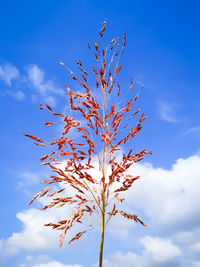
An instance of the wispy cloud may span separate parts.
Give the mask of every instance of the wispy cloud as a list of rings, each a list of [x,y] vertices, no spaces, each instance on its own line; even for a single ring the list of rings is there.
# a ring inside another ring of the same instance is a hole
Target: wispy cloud
[[[33,189],[35,185],[39,184],[42,178],[47,176],[49,172],[45,171],[34,171],[24,170],[14,173],[14,174],[18,179],[16,186],[16,189],[21,191],[22,192],[27,195],[30,200],[32,199],[32,196],[34,192],[34,189]]]
[[[162,100],[159,100],[157,104],[157,111],[160,118],[168,122],[172,123],[176,123],[180,121],[180,119],[177,119],[177,117],[175,113],[175,108],[177,105],[177,103],[169,103]]]
[[[187,130],[184,134],[184,136],[194,133],[200,134],[200,126],[197,126],[193,127]]]
[[[12,89],[6,89],[0,93],[4,96],[8,95],[14,98],[19,101],[25,100],[25,93],[21,89],[25,87],[29,87],[35,91],[30,96],[33,102],[37,102],[41,101],[41,96],[44,102],[52,106],[56,106],[56,100],[55,95],[64,95],[64,90],[58,86],[50,79],[49,80],[45,79],[45,72],[35,64],[30,65],[24,69],[26,69],[26,75],[20,75],[19,69],[10,63],[7,63],[0,65],[0,79],[3,80],[6,85],[10,87],[12,84]],[[15,78],[18,82],[18,86],[13,86],[12,82]],[[18,87],[20,83],[20,89],[20,91]]]
[[[21,178],[20,179],[20,180],[17,185],[17,188],[20,189],[29,185],[32,185],[39,182],[40,178],[40,174],[35,172],[25,171],[21,172],[20,172],[16,175]]]
[[[45,80],[44,71],[37,66],[37,65],[34,64],[27,67],[28,79],[31,83],[31,84],[37,92],[38,92],[40,96],[42,96],[47,104],[54,106],[56,105],[56,100],[51,94],[63,95],[64,91],[64,90],[58,87],[50,80]],[[32,97],[33,100],[36,100],[38,97],[34,95]]]
[[[7,85],[11,86],[12,82],[12,80],[18,78],[20,74],[19,75],[19,71],[16,67],[9,63],[4,63],[6,64],[0,65],[0,79],[2,79]]]
[[[20,74],[19,70],[13,65],[10,63],[6,63],[2,65],[0,65],[0,79],[3,80],[6,85],[10,87],[12,84],[12,88],[13,86],[12,81],[15,79],[19,81],[22,80],[22,84],[23,82],[24,77],[21,77]],[[3,96],[7,96],[8,95],[14,98],[19,101],[21,101],[25,99],[25,95],[23,91],[18,89],[12,90],[8,89],[1,92],[2,97]]]
[[[5,92],[6,94],[11,96],[17,100],[21,101],[25,99],[25,94],[21,91],[15,91],[17,92],[14,91],[8,90]]]

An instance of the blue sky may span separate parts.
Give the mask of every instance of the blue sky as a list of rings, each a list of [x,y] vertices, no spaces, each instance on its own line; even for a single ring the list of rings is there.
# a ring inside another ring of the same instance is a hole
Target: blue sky
[[[29,208],[28,204],[33,194],[39,190],[41,178],[48,176],[48,171],[40,165],[41,150],[23,137],[22,133],[47,136],[47,130],[41,123],[49,118],[35,108],[38,102],[51,104],[59,111],[68,110],[63,94],[65,85],[69,82],[66,70],[58,63],[63,60],[71,69],[75,67],[74,59],[81,59],[88,67],[93,61],[86,45],[98,39],[98,31],[106,17],[107,19],[106,40],[118,36],[123,39],[123,32],[127,33],[127,43],[125,52],[121,58],[123,69],[120,75],[121,86],[127,87],[131,76],[135,78],[138,84],[146,84],[141,90],[138,104],[149,117],[144,123],[142,131],[137,138],[136,148],[141,149],[146,148],[153,152],[153,156],[146,156],[145,160],[131,171],[140,173],[143,177],[127,196],[127,207],[138,211],[146,220],[149,227],[145,229],[126,222],[117,217],[116,222],[112,221],[106,237],[104,266],[124,267],[139,266],[200,266],[200,235],[198,207],[198,193],[200,166],[200,119],[200,81],[199,74],[200,66],[199,1],[193,1],[87,1],[39,1],[35,1],[1,1],[0,8],[0,78],[1,166],[0,211],[1,215],[0,228],[0,265],[7,267],[17,266],[22,267],[30,266],[85,267],[95,266],[98,260],[99,232],[90,233],[84,238],[69,247],[57,248],[59,235],[46,230],[42,225],[46,218],[52,218],[53,213],[39,211],[41,203],[37,202]],[[62,124],[52,133],[57,134]]]

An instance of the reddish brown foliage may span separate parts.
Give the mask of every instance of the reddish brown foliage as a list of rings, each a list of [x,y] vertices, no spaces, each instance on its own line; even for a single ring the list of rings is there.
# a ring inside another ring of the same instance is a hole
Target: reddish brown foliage
[[[118,83],[116,88],[115,83],[116,77],[122,68],[122,64],[118,66],[119,58],[126,44],[126,34],[124,34],[124,41],[121,48],[117,37],[113,39],[107,49],[103,48],[94,41],[95,58],[97,62],[97,66],[91,70],[96,80],[96,91],[101,90],[102,96],[102,104],[95,95],[98,93],[92,91],[87,78],[89,72],[84,69],[81,60],[76,61],[80,74],[80,79],[70,71],[69,77],[77,83],[77,81],[82,91],[75,92],[65,85],[67,97],[74,117],[60,113],[55,113],[50,106],[46,105],[46,107],[53,116],[60,116],[65,124],[62,135],[47,143],[53,151],[41,157],[42,164],[50,167],[53,173],[49,179],[42,182],[51,185],[44,188],[32,198],[29,204],[39,197],[46,196],[52,199],[49,205],[44,206],[42,209],[57,207],[61,207],[67,204],[72,206],[73,210],[68,219],[65,219],[56,223],[49,223],[45,225],[62,231],[60,242],[60,246],[62,245],[67,232],[76,222],[82,223],[83,216],[87,214],[89,218],[93,213],[104,214],[108,214],[107,223],[110,218],[118,213],[124,217],[146,226],[138,217],[116,209],[116,205],[124,201],[120,194],[130,189],[139,176],[135,177],[127,173],[130,167],[141,160],[145,154],[151,154],[150,151],[143,150],[132,155],[133,149],[124,154],[120,162],[116,160],[116,151],[120,150],[120,146],[130,142],[138,133],[142,127],[141,125],[145,118],[143,112],[135,127],[130,127],[126,122],[134,117],[140,110],[132,111],[132,107],[138,97],[137,94],[132,101],[132,98],[120,109],[112,103],[110,107],[105,107],[105,100],[107,95],[110,94],[120,102],[123,91]],[[95,168],[93,159],[96,156],[98,160],[98,170],[103,173],[100,180],[92,176],[90,171]],[[38,142],[33,144],[44,146],[43,140],[31,135],[25,134],[24,135]],[[113,209],[107,213],[108,203],[114,195],[114,202]],[[68,243],[79,239],[86,231],[85,230],[76,234]],[[98,34],[102,39],[106,26],[106,20]],[[70,139],[70,133],[72,129],[78,132],[72,136],[77,136],[77,142],[74,137]],[[76,192],[70,194],[70,190],[65,190],[66,184]],[[110,169],[110,174],[106,175],[105,168],[106,163]],[[65,161],[64,169],[60,166],[58,161]],[[46,127],[55,124],[50,122],[45,122]],[[54,186],[59,183],[63,188],[59,189]],[[129,89],[133,90],[133,82],[131,78],[131,84]],[[100,152],[102,148],[101,144],[103,144],[103,158]],[[117,187],[113,188],[113,183],[117,183]],[[126,118],[126,115],[131,112],[130,117]],[[121,127],[124,132],[119,134]],[[38,108],[44,110],[41,104]],[[114,58],[118,60],[114,64]],[[47,158],[49,162],[42,162],[46,160]],[[55,198],[54,195],[61,195]],[[55,190],[49,193],[51,189]],[[84,120],[84,124],[80,123]]]

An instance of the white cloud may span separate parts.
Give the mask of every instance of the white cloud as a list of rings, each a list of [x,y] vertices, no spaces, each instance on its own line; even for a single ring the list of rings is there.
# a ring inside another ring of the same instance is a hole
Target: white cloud
[[[167,266],[180,266],[176,263],[178,263],[177,258],[181,253],[180,249],[172,243],[172,241],[168,239],[167,240],[156,237],[145,236],[141,241],[145,247],[145,250],[143,250],[142,254],[137,254],[130,251],[126,253],[118,252],[112,255],[108,256],[108,258],[104,260],[103,265],[105,267],[111,267],[109,266],[116,267],[130,267],[134,266],[137,267],[141,267],[146,266],[144,267]],[[98,267],[97,263],[94,267]],[[173,265],[174,263],[178,265]]]
[[[83,267],[82,265],[74,264],[75,265],[64,264],[58,261],[53,260],[47,255],[45,255],[33,256],[30,255],[26,257],[26,259],[25,263],[22,263],[18,266],[21,267]]]
[[[108,259],[104,259],[103,262],[103,266],[106,267],[111,267],[109,266],[116,267],[122,267],[120,266],[127,267],[131,267],[134,265],[135,267],[139,267],[138,263],[140,260],[140,256],[139,256],[136,254],[129,251],[129,252],[123,254],[122,252],[118,252],[114,254],[113,255],[108,257]],[[92,266],[94,267],[98,267],[100,265],[96,264]],[[147,266],[143,265],[140,265],[140,267],[143,266],[148,267],[148,264]]]
[[[184,159],[178,159],[171,169],[167,170],[163,168],[154,168],[150,163],[139,164],[135,165],[129,172],[133,175],[141,175],[141,179],[137,180],[131,189],[124,194],[121,192],[121,197],[125,196],[125,203],[126,209],[121,209],[137,214],[142,220],[141,211],[146,217],[145,221],[149,227],[145,230],[122,217],[115,216],[110,222],[108,231],[118,237],[122,231],[121,236],[128,247],[133,242],[132,238],[129,243],[131,231],[139,232],[139,234],[134,236],[134,242],[140,242],[145,247],[141,255],[131,252],[128,254],[115,254],[112,259],[107,259],[105,266],[114,266],[132,267],[132,263],[140,262],[133,265],[137,267],[145,266],[160,266],[166,262],[170,261],[170,266],[188,266],[183,262],[189,254],[191,267],[194,261],[196,261],[195,256],[199,249],[199,243],[200,233],[199,224],[200,218],[198,201],[199,197],[200,179],[199,180],[200,166],[200,155],[195,155]],[[33,251],[48,250],[55,249],[58,245],[58,232],[44,227],[43,224],[51,221],[56,222],[58,218],[63,218],[63,211],[60,209],[53,209],[44,211],[40,211],[36,209],[27,209],[29,210],[18,213],[17,218],[23,223],[23,231],[18,233],[13,233],[11,237],[3,241],[3,246],[9,248],[15,248]],[[97,170],[93,170],[97,176],[101,177]],[[67,207],[64,214],[69,214]]]
[[[0,79],[4,81],[7,85],[11,86],[13,80],[18,78],[18,82],[20,82],[21,86],[28,86],[34,89],[37,93],[37,95],[35,94],[34,93],[31,97],[33,102],[37,102],[41,101],[41,95],[46,103],[54,107],[56,104],[56,99],[54,95],[62,95],[64,94],[64,90],[58,86],[51,80],[46,80],[44,71],[41,69],[35,64],[30,65],[26,67],[27,75],[20,75],[19,71],[16,67],[9,63],[4,63],[6,64],[0,65]],[[16,99],[20,101],[24,100],[25,96],[24,92],[21,90],[17,90],[17,88],[13,88],[16,90],[6,90],[1,94],[5,95],[9,95]]]
[[[168,103],[164,101],[160,100],[159,99],[157,108],[158,114],[163,120],[164,120],[168,122],[175,123],[180,121],[180,120],[176,118],[175,112],[174,110],[177,105],[177,102],[176,104],[174,103]]]
[[[0,239],[0,266],[4,266],[4,262],[5,263],[7,258],[19,253],[19,249],[18,247],[6,246],[6,241],[2,239]]]
[[[25,96],[25,94],[21,91],[15,91],[7,90],[6,93],[7,94],[20,101],[24,100]]]
[[[121,193],[121,197],[125,196],[126,202],[125,206],[127,211],[138,214],[139,218],[143,219],[141,215],[144,214],[149,218],[145,220],[149,227],[141,232],[140,227],[134,224],[132,227],[133,231],[130,232],[131,228],[125,219],[119,219],[115,216],[111,221],[108,229],[110,233],[122,237],[126,246],[131,245],[130,236],[132,233],[134,237],[134,242],[138,242],[139,238],[145,247],[141,258],[139,254],[132,253],[126,254],[119,254],[115,260],[108,261],[107,266],[105,260],[105,267],[110,266],[116,267],[120,266],[128,267],[133,265],[137,267],[145,266],[161,266],[161,260],[164,266],[168,266],[163,263],[168,259],[174,262],[170,266],[198,266],[193,262],[199,250],[199,245],[200,231],[199,224],[200,218],[198,201],[199,197],[200,179],[199,180],[200,166],[200,155],[195,155],[184,159],[178,159],[171,169],[167,170],[162,168],[155,168],[150,164],[147,163],[135,165],[129,172],[133,175],[141,175],[141,177],[126,194]],[[142,237],[148,230],[150,235],[153,232],[160,236],[154,237]],[[182,256],[180,257],[181,250],[183,250]],[[122,256],[122,262],[118,259]]]
[[[146,236],[143,239],[142,237],[142,242],[144,245],[146,249],[146,252],[151,254],[154,261],[160,263],[165,262],[171,260],[175,257],[179,256],[181,253],[179,248],[173,244],[172,245],[172,241],[168,239],[166,240],[156,237]]]
[[[39,182],[40,176],[40,174],[33,172],[28,171],[24,171],[20,173],[19,172],[18,176],[21,177],[26,184],[31,184]]]
[[[149,163],[135,165],[130,171],[133,175],[141,175],[141,179],[137,180],[133,186],[125,195],[125,204],[128,209],[132,210],[135,208],[143,210],[150,220],[150,225],[153,226],[158,225],[165,231],[177,232],[177,230],[185,231],[193,226],[199,226],[200,215],[197,211],[199,206],[197,200],[199,196],[200,181],[199,177],[200,169],[200,156],[195,155],[184,159],[178,159],[169,171],[162,168],[155,168]],[[113,232],[117,232],[119,226],[121,229],[121,224],[124,220],[124,230],[129,228],[132,223],[122,218],[118,220],[113,219],[111,226]],[[101,173],[94,170],[91,173],[95,172],[96,177],[101,177]],[[184,202],[184,209],[182,208]]]
[[[198,242],[194,244],[191,246],[191,249],[195,252],[196,252],[200,253],[200,242]]]
[[[16,67],[9,63],[5,63],[5,64],[0,66],[0,78],[5,81],[4,82],[10,86],[11,86],[12,80],[18,78],[19,76],[19,71]]]
[[[37,263],[32,265],[28,264],[29,265],[24,264],[20,264],[20,266],[18,267],[82,267],[82,265],[76,265],[78,264],[72,265],[68,265],[67,263],[67,265],[60,263],[62,262],[54,261],[50,261],[46,263]]]
[[[51,107],[55,107],[56,105],[56,101],[55,97],[48,95],[47,95],[43,97],[45,103],[51,106]],[[41,96],[33,94],[34,95],[31,95],[32,102],[35,103],[41,102]]]
[[[21,80],[24,78],[20,76],[19,71],[16,67],[9,63],[5,63],[5,64],[0,66],[0,79],[2,79],[7,85],[11,86],[12,84],[12,80],[17,78]],[[17,100],[21,101],[25,99],[25,95],[22,90],[18,90],[14,89],[16,90],[6,90],[1,94],[6,95],[8,95],[16,99]]]
[[[43,172],[38,172],[40,173],[28,171],[22,171],[15,174],[19,179],[19,180],[16,187],[17,189],[22,191],[31,198],[31,196],[33,192],[31,192],[32,190],[33,185],[38,184],[39,184],[42,176],[43,178],[46,174]]]
[[[49,210],[42,212],[40,210],[32,208],[27,210],[23,212],[17,213],[17,218],[22,222],[23,226],[23,231],[18,233],[13,233],[11,237],[6,240],[6,247],[15,247],[31,251],[36,251],[48,249],[55,249],[58,247],[59,237],[58,232],[54,231],[48,227],[44,227],[44,224],[50,222],[55,222],[55,219],[62,218],[59,209],[55,210]],[[64,211],[62,208],[62,212]],[[66,207],[65,210],[66,213]]]
[[[149,267],[172,266],[177,267],[175,266],[180,266],[177,258],[180,254],[180,250],[168,240],[168,241],[163,240],[155,238],[155,239],[150,237],[151,241],[150,241],[153,246],[154,250],[150,247],[146,247],[146,251],[145,249],[142,254],[137,254],[130,251],[126,253],[118,252],[112,255],[108,256],[108,258],[103,260],[103,266],[106,267],[122,267],[120,266],[127,267],[144,267],[142,266]],[[94,267],[98,267],[98,263],[92,266]],[[161,244],[161,248],[159,247]]]
[[[28,70],[27,68],[28,73],[28,77],[31,82],[33,83],[41,94],[45,94],[47,89],[43,84],[44,80],[44,71],[40,69],[39,69],[37,65],[31,65],[33,66],[29,66]]]
[[[200,261],[194,261],[192,265],[192,267],[200,267]]]
[[[44,73],[45,72],[36,65],[34,64],[27,67],[28,78],[32,85],[39,94],[44,97],[44,99],[47,103],[48,104],[54,106],[56,105],[56,101],[54,97],[50,94],[56,94],[63,95],[64,91],[64,90],[58,87],[50,80],[45,80]]]
[[[189,135],[187,134],[195,133],[200,134],[200,126],[197,126],[193,127],[187,130],[184,134],[184,136]]]
[[[195,242],[195,239],[200,233],[197,232],[199,231],[180,231],[182,232],[178,232],[177,235],[176,233],[174,237],[176,241],[182,244],[191,244]]]
[[[44,224],[51,222],[55,223],[63,219],[67,219],[71,211],[69,207],[65,206],[58,209],[50,209],[43,211],[33,208],[17,213],[17,217],[21,222],[23,226],[23,230],[21,232],[13,233],[8,239],[0,240],[0,264],[6,262],[8,258],[23,251],[28,252],[40,253],[44,251],[53,251],[54,253],[60,251],[65,251],[66,249],[67,240],[69,241],[75,233],[79,232],[81,228],[81,225],[76,225],[67,235],[62,248],[59,248],[59,241],[61,232],[54,230],[50,227],[45,227]],[[28,266],[35,267],[82,267],[81,265],[66,265],[56,261],[50,260],[46,261],[38,262],[33,261],[33,264],[27,263],[22,263],[19,267],[24,267]],[[47,201],[40,199],[39,202],[43,202],[43,206],[47,204]]]
[[[19,253],[21,250],[38,252],[41,251],[54,251],[59,250],[59,241],[61,232],[54,230],[50,227],[45,227],[44,224],[52,222],[55,223],[61,220],[67,219],[72,210],[71,211],[71,207],[66,205],[58,209],[54,208],[41,211],[41,210],[34,208],[30,208],[24,211],[17,213],[16,217],[20,220],[23,226],[23,230],[20,232],[14,233],[8,238],[4,240],[0,240],[0,249],[1,247],[0,259],[6,258],[15,253]],[[81,224],[77,225],[67,234],[66,239],[67,239],[64,243],[70,240],[74,234],[81,230]],[[48,198],[39,198],[36,202],[41,206],[49,204]]]
[[[66,265],[61,263],[57,261],[50,261],[50,262],[38,264],[37,265],[33,265],[30,267],[82,267],[82,265],[76,265],[78,264],[72,265]]]
[[[54,208],[41,211],[41,210],[35,208],[31,208],[21,212],[17,213],[17,217],[23,225],[23,230],[17,233],[13,233],[8,239],[4,240],[4,247],[16,248],[29,251],[38,251],[45,250],[43,251],[51,250],[55,250],[59,249],[59,241],[61,232],[56,231],[49,227],[45,227],[44,224],[51,222],[55,223],[61,220],[67,219],[71,211],[71,207],[65,206],[58,208]],[[67,240],[71,238],[77,230],[77,228],[79,232],[81,225],[76,225],[70,233],[66,237]],[[38,201],[42,206],[49,204],[47,198],[45,199],[39,198]]]
[[[56,106],[56,99],[54,97],[50,96],[46,96],[44,99],[45,103],[46,103],[51,106],[54,107]]]
[[[132,189],[127,192],[126,197],[129,206],[133,207],[133,202],[135,207],[143,209],[151,221],[150,223],[154,225],[158,225],[164,229],[177,231],[177,229],[186,230],[192,226],[199,226],[200,214],[197,213],[198,207],[198,201],[200,182],[199,176],[200,170],[200,157],[196,155],[186,158],[188,159],[178,159],[171,169],[172,170],[167,170],[160,168],[155,168],[150,164],[136,165],[132,170],[133,174],[141,175],[141,179],[136,182]],[[184,208],[182,207],[184,202]]]

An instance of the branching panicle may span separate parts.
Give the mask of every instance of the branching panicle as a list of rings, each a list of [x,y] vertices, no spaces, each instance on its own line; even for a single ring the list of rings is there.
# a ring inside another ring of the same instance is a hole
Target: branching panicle
[[[117,160],[116,154],[127,142],[131,142],[141,129],[142,123],[146,118],[143,112],[135,127],[129,127],[126,120],[132,120],[141,109],[132,110],[138,95],[128,100],[124,106],[120,108],[116,108],[114,102],[109,105],[107,98],[109,94],[112,95],[113,99],[118,98],[118,102],[123,100],[122,95],[125,89],[120,86],[119,81],[115,87],[116,80],[119,73],[122,69],[122,64],[119,66],[119,59],[123,52],[126,44],[126,34],[124,34],[124,40],[121,48],[118,38],[114,38],[107,46],[98,44],[96,41],[93,47],[95,59],[97,64],[89,68],[90,72],[84,67],[82,61],[76,60],[78,67],[79,74],[75,74],[70,70],[69,78],[80,86],[80,91],[75,92],[65,85],[66,92],[65,94],[68,98],[73,117],[68,114],[56,113],[49,105],[43,106],[39,104],[39,110],[48,110],[54,116],[59,116],[63,119],[64,127],[60,137],[55,137],[50,142],[46,142],[39,138],[28,134],[23,135],[34,140],[34,144],[51,148],[51,152],[47,153],[40,158],[43,165],[48,165],[54,174],[49,179],[42,182],[51,185],[44,188],[32,198],[30,205],[36,198],[46,196],[52,199],[49,205],[43,206],[43,210],[55,207],[61,207],[67,204],[71,205],[73,210],[68,219],[65,219],[56,223],[49,223],[45,225],[62,231],[60,242],[60,246],[62,246],[67,231],[73,226],[75,222],[82,223],[82,220],[87,213],[89,219],[92,214],[98,214],[101,226],[101,236],[100,263],[101,265],[103,246],[104,228],[107,222],[116,214],[120,214],[124,217],[146,226],[136,215],[131,215],[118,209],[116,206],[126,200],[120,196],[125,191],[130,189],[139,176],[133,176],[127,173],[131,166],[143,159],[144,154],[151,154],[150,151],[143,150],[132,155],[133,149],[131,148],[128,153],[123,154],[121,161]],[[96,86],[96,92],[92,91],[89,78],[91,75],[95,76]],[[76,234],[68,243],[79,239],[86,231],[86,229]],[[102,41],[106,27],[106,19],[103,25],[99,32],[100,37]],[[109,200],[113,200],[114,204],[111,212],[107,212]],[[92,174],[92,169],[96,169],[96,173],[101,173],[101,178]],[[68,186],[73,189],[74,193],[68,196],[69,190],[64,189]],[[53,122],[44,122],[43,124],[49,127],[56,124]],[[128,91],[132,90],[134,86],[132,79]],[[98,168],[94,162],[95,156],[98,158]],[[102,95],[102,102],[97,98],[100,92]],[[109,176],[105,171],[110,168]],[[128,113],[131,113],[130,117],[126,118]],[[61,189],[56,187],[54,185],[60,185]],[[71,131],[76,138],[72,138]],[[123,133],[119,132],[120,127]],[[91,51],[92,47],[88,45]]]

